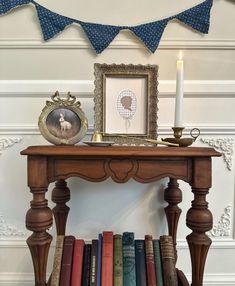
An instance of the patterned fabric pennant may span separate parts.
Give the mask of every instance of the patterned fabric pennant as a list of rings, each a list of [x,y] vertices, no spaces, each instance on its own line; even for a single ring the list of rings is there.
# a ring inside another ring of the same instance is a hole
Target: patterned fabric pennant
[[[104,25],[100,24],[92,23],[79,22],[91,43],[96,52],[97,53],[101,53],[111,42],[116,36],[123,27],[119,26]]]
[[[16,7],[19,6],[24,5],[30,3],[30,0],[1,0],[0,3],[0,15],[4,14]]]
[[[53,12],[47,9],[36,3],[35,4],[42,31],[45,42],[46,41],[53,37],[65,29],[68,25],[72,24],[75,20],[66,17]]]
[[[130,29],[137,37],[141,39],[147,48],[153,53],[154,53],[158,46],[162,35],[167,24],[170,18],[166,19],[154,22],[148,24],[138,25],[140,26],[129,27],[129,31]]]
[[[76,23],[80,24],[94,48],[96,53],[100,53],[109,45],[119,32],[121,29],[128,29],[134,33],[145,45],[152,53],[156,51],[165,28],[169,21],[173,19],[177,19],[185,24],[202,33],[208,33],[210,22],[210,13],[213,2],[213,0],[206,0],[202,3],[196,6],[182,12],[176,15],[162,20],[131,27],[125,26],[120,26],[106,25],[94,23],[87,23],[60,15],[45,8],[33,0],[0,0],[0,15],[4,14],[18,6],[31,3],[35,5],[40,23],[44,40],[46,41],[52,38],[65,29],[69,25]]]
[[[190,26],[194,29],[203,33],[208,33],[210,24],[210,13],[213,2],[213,0],[208,0],[204,2],[181,13],[175,16],[177,19]]]

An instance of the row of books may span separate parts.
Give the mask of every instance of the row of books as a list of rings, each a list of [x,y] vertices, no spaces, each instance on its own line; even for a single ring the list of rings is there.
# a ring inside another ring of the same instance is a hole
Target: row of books
[[[125,232],[122,234],[115,234],[111,231],[105,231],[101,234],[99,234],[98,239],[93,239],[91,243],[87,243],[82,239],[77,239],[73,236],[57,236],[53,269],[50,286],[178,286],[178,281],[175,266],[175,257],[172,237],[167,235],[160,236],[160,239],[153,239],[151,235],[145,235],[145,239],[134,239],[134,232]]]

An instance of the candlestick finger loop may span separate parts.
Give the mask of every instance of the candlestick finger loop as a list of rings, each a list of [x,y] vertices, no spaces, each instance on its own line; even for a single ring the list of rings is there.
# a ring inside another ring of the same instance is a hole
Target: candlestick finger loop
[[[194,139],[195,142],[196,140],[200,134],[200,130],[197,128],[193,128],[192,130],[191,128],[190,134],[193,139]]]

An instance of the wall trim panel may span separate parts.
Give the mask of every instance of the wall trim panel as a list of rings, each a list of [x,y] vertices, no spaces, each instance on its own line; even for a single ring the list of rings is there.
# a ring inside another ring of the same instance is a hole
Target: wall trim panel
[[[54,39],[48,42],[44,42],[38,39],[0,39],[0,49],[91,49],[91,46],[87,40],[83,38],[79,37],[78,38],[62,39]],[[199,40],[191,39],[166,39],[161,40],[158,49],[167,50],[182,49],[186,49],[193,50],[191,49],[202,50],[235,50],[235,39],[228,39],[218,38],[216,39]],[[147,49],[133,36],[129,34],[128,35],[129,40],[124,38],[124,34],[128,34],[124,32],[122,34],[120,33],[119,39],[114,39],[110,45],[109,45],[108,49]]]
[[[85,97],[93,98],[94,85],[92,80],[0,80],[0,97],[34,97],[48,97],[53,94],[58,89],[62,95],[69,91],[81,97]],[[235,98],[235,80],[184,80],[184,91],[185,97],[222,98]],[[175,80],[159,80],[159,97],[170,98],[175,98],[176,83]]]

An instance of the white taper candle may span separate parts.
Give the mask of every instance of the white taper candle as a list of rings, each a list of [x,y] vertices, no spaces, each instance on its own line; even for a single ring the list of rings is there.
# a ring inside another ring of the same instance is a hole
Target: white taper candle
[[[183,108],[183,104],[184,86],[184,63],[182,59],[178,60],[177,61],[177,68],[176,85],[176,89],[175,108],[175,116],[174,127],[183,127],[182,114]]]

